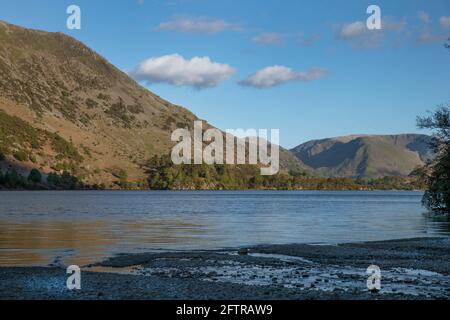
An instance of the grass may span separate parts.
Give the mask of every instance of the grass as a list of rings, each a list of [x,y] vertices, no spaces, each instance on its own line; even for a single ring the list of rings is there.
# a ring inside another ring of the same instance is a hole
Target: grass
[[[120,99],[119,101],[111,105],[110,108],[105,111],[106,114],[112,118],[117,122],[122,124],[125,128],[130,128],[133,121],[134,121],[135,117],[129,114],[128,108],[124,105],[123,101]]]
[[[0,110],[0,152],[3,156],[11,154],[19,161],[26,161],[30,159],[36,159],[33,153],[42,149],[45,143],[49,141],[53,150],[58,154],[57,159],[68,159],[80,163],[83,159],[77,148],[73,143],[66,140],[56,133],[51,133],[47,131],[35,128],[25,121],[15,116],[8,115],[4,111]]]

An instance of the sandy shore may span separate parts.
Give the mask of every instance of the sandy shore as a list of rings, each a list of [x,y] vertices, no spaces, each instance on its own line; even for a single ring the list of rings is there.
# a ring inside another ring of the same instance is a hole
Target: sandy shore
[[[347,244],[337,246],[296,244],[288,245],[268,245],[234,249],[209,251],[153,252],[141,254],[121,254],[91,266],[81,266],[81,290],[70,291],[66,287],[67,276],[65,266],[31,267],[0,267],[0,299],[280,299],[450,299],[450,238],[422,238],[413,239]],[[381,268],[381,291],[375,293],[368,290],[366,284],[368,276],[365,269],[373,263]]]

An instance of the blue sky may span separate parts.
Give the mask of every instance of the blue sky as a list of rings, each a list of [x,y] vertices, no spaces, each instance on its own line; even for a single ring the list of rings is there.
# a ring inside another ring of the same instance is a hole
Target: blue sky
[[[407,0],[372,1],[350,0],[323,1],[253,0],[231,1],[208,0],[140,0],[106,1],[22,0],[8,1],[0,0],[0,19],[23,26],[51,31],[61,31],[77,38],[102,55],[119,68],[131,74],[149,89],[167,100],[186,107],[203,119],[222,129],[233,128],[279,128],[281,145],[289,148],[308,140],[350,134],[379,134],[419,132],[415,126],[415,118],[438,105],[450,101],[450,52],[442,47],[446,38],[450,36],[450,0],[421,1]],[[371,3],[381,7],[382,31],[370,31],[364,28],[368,15],[365,10]],[[71,3],[81,7],[81,30],[67,30],[66,25],[66,9]]]

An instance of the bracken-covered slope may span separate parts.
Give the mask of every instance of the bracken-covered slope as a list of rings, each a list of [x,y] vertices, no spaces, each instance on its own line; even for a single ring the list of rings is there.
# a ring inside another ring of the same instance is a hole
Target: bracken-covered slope
[[[399,135],[356,135],[310,141],[296,147],[291,150],[300,160],[320,173],[327,176],[337,176],[361,178],[373,178],[385,176],[405,176],[411,173],[416,168],[424,165],[426,161],[432,158],[433,154],[429,147],[430,137],[425,135],[413,134],[401,134]]]
[[[167,102],[138,84],[126,74],[109,63],[102,57],[78,41],[62,33],[53,33],[22,28],[0,21],[0,153],[6,155],[6,161],[0,161],[0,167],[13,166],[25,171],[36,167],[45,173],[69,169],[89,183],[105,183],[109,185],[126,172],[129,181],[145,181],[146,177],[143,166],[152,155],[167,154],[172,146],[170,135],[178,127],[191,128],[197,117],[186,109]],[[286,150],[282,150],[281,162],[290,168],[301,168],[302,164]]]

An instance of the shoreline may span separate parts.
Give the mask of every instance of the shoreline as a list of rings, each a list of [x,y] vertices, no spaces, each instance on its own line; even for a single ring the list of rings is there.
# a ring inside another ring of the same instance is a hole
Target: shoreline
[[[109,192],[132,191],[143,191],[185,192],[195,192],[199,191],[206,192],[235,192],[258,191],[324,191],[331,191],[335,192],[339,191],[346,192],[379,192],[383,191],[388,192],[424,192],[427,190],[415,189],[349,189],[86,189],[88,188],[82,189],[4,189],[0,188],[0,192],[33,192],[40,191],[47,192],[58,191],[62,192],[67,191],[96,191]]]
[[[81,267],[82,289],[70,291],[66,287],[66,266],[55,264],[44,267],[0,267],[0,299],[155,299],[203,300],[214,299],[240,300],[255,299],[285,299],[290,300],[317,299],[321,300],[350,299],[450,299],[450,237],[436,238],[420,238],[328,245],[299,244],[277,245],[260,245],[242,248],[215,250],[171,251],[116,255],[105,260],[88,266]],[[367,269],[372,264],[381,268],[381,290],[377,293],[367,290]]]

